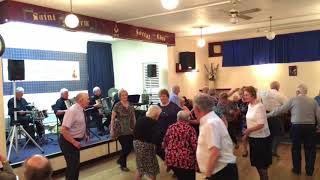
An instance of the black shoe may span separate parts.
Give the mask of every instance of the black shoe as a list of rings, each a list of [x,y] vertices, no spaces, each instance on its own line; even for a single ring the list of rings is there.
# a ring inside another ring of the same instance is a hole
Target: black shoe
[[[120,167],[121,171],[128,172],[131,170],[126,167]]]
[[[313,176],[313,172],[310,172],[306,171],[306,175],[309,176]]]
[[[301,173],[301,171],[295,170],[293,167],[291,171],[295,174],[298,175],[302,174]]]
[[[120,165],[120,159],[119,159],[115,162],[118,162],[116,163]]]
[[[313,176],[313,173],[306,173],[307,176]]]

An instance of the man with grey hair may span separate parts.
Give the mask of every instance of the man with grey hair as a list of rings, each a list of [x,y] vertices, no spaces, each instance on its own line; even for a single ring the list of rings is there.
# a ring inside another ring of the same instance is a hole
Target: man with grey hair
[[[24,93],[24,89],[21,87],[17,87],[16,90],[16,108],[14,108],[14,97],[13,97],[9,100],[7,105],[8,109],[8,115],[10,116],[11,122],[10,120],[10,125],[13,125],[14,123],[14,112],[17,111],[17,122],[20,123],[30,136],[34,139],[35,139],[35,134],[34,130],[32,117],[26,112],[32,110],[32,107],[27,105],[29,104],[23,97]],[[41,137],[44,131],[43,127],[38,121],[36,124],[37,130],[39,137]]]
[[[34,155],[29,158],[25,160],[24,165],[24,176],[26,180],[52,180],[52,176],[51,178],[53,171],[51,165],[48,159],[45,157],[41,155]]]
[[[64,88],[63,87],[60,91],[60,98],[58,99],[53,107],[54,112],[56,116],[59,120],[61,124],[62,124],[62,123],[64,116],[64,115],[67,110],[66,104],[65,101],[68,100],[69,94],[69,93],[68,89]]]
[[[80,143],[84,138],[87,142],[89,139],[89,135],[87,131],[85,114],[84,112],[89,103],[89,97],[87,93],[79,93],[76,97],[76,103],[69,108],[65,114],[62,125],[61,130],[61,134],[59,140],[59,144],[62,152],[66,161],[67,166],[66,169],[66,180],[77,180],[79,176],[80,158],[80,151],[81,145]]]
[[[265,93],[261,95],[262,101],[265,107],[267,112],[270,112],[284,104],[288,101],[286,96],[279,92],[280,87],[280,83],[277,81],[272,81],[270,85],[270,90]],[[283,116],[278,116],[280,117],[272,117],[268,118],[268,122],[272,139],[272,155],[278,157],[280,156],[277,153],[277,147],[279,143],[280,139],[280,137],[283,133],[282,122]]]
[[[180,87],[178,85],[174,85],[172,88],[172,91],[170,95],[169,100],[174,103],[180,107],[180,99],[178,95],[179,95],[180,91]]]
[[[236,163],[236,158],[233,154],[233,144],[229,134],[227,128],[221,119],[217,116],[213,110],[214,102],[212,98],[208,94],[200,93],[195,97],[194,102],[194,112],[200,124],[199,131],[198,144],[196,153],[199,166],[201,172],[205,174],[205,179],[218,180],[238,180],[238,171]]]
[[[102,96],[101,89],[97,86],[93,88],[93,96],[91,96],[90,101],[90,106],[94,107],[93,108],[90,113],[93,121],[96,123],[98,134],[99,136],[103,136],[105,134],[105,130],[103,126],[102,119],[104,115],[104,113],[102,107],[103,107],[102,102]],[[112,118],[109,118],[109,122],[111,119]],[[110,123],[107,125],[108,126]]]
[[[291,111],[291,121],[292,125],[291,127],[292,149],[292,159],[293,167],[292,172],[296,174],[301,174],[301,144],[304,143],[305,158],[306,164],[305,168],[307,176],[312,176],[314,171],[314,165],[316,157],[316,132],[320,127],[320,111],[316,101],[313,99],[307,96],[307,85],[301,84],[297,87],[296,94],[297,96],[289,100],[287,103],[267,114],[268,117],[273,117]]]

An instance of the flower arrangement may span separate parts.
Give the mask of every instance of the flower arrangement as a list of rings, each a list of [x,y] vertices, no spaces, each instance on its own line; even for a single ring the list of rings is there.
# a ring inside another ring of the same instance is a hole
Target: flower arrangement
[[[217,77],[217,71],[219,67],[219,64],[217,64],[214,68],[213,63],[210,64],[210,69],[208,69],[208,68],[205,64],[204,66],[206,70],[207,74],[208,72],[208,77],[210,81],[215,81]]]

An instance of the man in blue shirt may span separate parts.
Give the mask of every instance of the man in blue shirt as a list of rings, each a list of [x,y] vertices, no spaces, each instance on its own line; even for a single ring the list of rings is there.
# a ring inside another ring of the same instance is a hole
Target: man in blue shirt
[[[174,85],[172,88],[172,91],[170,95],[169,100],[170,101],[174,103],[180,107],[181,106],[180,103],[180,99],[178,95],[180,92],[180,87],[178,85]]]

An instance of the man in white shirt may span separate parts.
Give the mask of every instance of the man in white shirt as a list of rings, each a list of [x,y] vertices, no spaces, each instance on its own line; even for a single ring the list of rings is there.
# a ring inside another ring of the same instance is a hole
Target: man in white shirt
[[[262,95],[262,103],[263,103],[265,107],[267,112],[271,112],[277,108],[285,104],[288,100],[286,96],[279,92],[280,87],[280,83],[277,81],[273,81],[270,85],[270,90],[266,92],[266,93]],[[268,122],[272,140],[272,155],[276,157],[280,157],[277,153],[277,148],[280,141],[280,136],[282,135],[283,131],[282,124],[282,120],[283,116],[279,116],[277,117],[272,117],[268,118]]]
[[[84,139],[87,141],[90,139],[87,133],[86,124],[86,118],[84,113],[84,109],[88,106],[89,102],[89,97],[87,93],[79,93],[76,97],[76,104],[72,105],[67,111],[64,116],[61,130],[61,134],[59,140],[59,144],[62,152],[65,158],[67,166],[66,169],[66,180],[78,180],[79,175],[80,161],[80,150],[81,146],[80,142]]]
[[[233,144],[229,134],[227,128],[221,119],[214,113],[213,109],[214,101],[208,94],[201,93],[195,97],[194,104],[194,111],[196,116],[200,122],[199,130],[200,130],[198,141],[197,152],[196,152],[198,164],[201,172],[205,174],[205,179],[214,180],[238,180],[238,170],[236,164],[236,158],[233,154]]]

